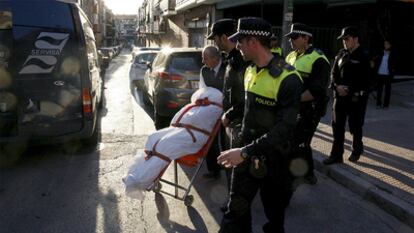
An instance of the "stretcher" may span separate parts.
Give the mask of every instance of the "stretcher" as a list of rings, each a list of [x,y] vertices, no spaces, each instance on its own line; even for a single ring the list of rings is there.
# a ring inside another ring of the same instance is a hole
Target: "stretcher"
[[[184,202],[185,206],[191,206],[194,200],[193,196],[189,194],[195,180],[200,171],[205,160],[205,156],[206,156],[216,136],[219,136],[219,132],[221,125],[221,121],[222,120],[218,119],[215,124],[211,132],[206,131],[190,125],[184,125],[179,123],[179,120],[171,126],[178,127],[184,127],[191,135],[193,131],[197,131],[202,132],[208,136],[208,140],[201,149],[197,152],[193,154],[186,155],[174,160],[172,160],[167,156],[157,153],[156,150],[157,143],[154,144],[154,148],[150,151],[145,151],[148,159],[152,156],[156,156],[162,159],[170,164],[173,162],[174,170],[174,180],[170,181],[162,178],[169,165],[166,166],[160,173],[158,177],[154,180],[153,185],[149,187],[148,191],[152,191],[156,193],[162,193],[175,198]],[[189,167],[196,168],[190,180],[190,183],[185,187],[180,184],[178,178],[178,164],[180,164]],[[198,102],[188,108],[196,106],[212,104],[222,107],[221,105],[213,102],[209,102],[208,100],[204,100],[204,102]],[[163,183],[174,187],[174,193],[167,192],[167,191],[161,188]],[[179,190],[184,191],[184,193],[182,196],[179,194]],[[192,138],[195,140],[195,137]]]

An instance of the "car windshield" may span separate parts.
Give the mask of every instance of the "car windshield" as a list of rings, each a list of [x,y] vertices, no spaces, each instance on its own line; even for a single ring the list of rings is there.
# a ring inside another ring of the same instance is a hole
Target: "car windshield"
[[[193,52],[189,53],[180,53],[174,54],[171,61],[170,68],[176,71],[196,73],[200,71],[201,65],[202,67],[201,54],[198,52]]]
[[[140,54],[135,57],[134,62],[136,64],[144,64],[148,62],[152,62],[154,60],[156,53],[143,53],[145,54]]]

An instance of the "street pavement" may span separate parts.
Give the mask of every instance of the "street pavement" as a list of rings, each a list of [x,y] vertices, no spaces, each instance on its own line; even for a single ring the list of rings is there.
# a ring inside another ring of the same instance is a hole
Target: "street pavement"
[[[364,127],[364,140],[365,152],[357,163],[351,163],[348,159],[352,143],[352,137],[347,131],[345,143],[344,163],[326,166],[321,162],[329,155],[332,143],[332,132],[330,124],[331,117],[330,112],[323,118],[314,137],[312,145],[314,152],[315,166],[317,170],[358,194],[363,198],[375,204],[414,229],[414,103],[414,80],[405,82],[393,83],[392,90],[391,103],[389,109],[377,109],[375,105],[375,94],[370,95]]]

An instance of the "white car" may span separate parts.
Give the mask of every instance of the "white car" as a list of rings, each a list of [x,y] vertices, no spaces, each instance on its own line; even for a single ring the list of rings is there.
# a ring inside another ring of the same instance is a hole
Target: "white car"
[[[144,51],[160,51],[161,49],[161,47],[133,47],[131,54],[132,54],[132,58],[134,58],[139,52]]]
[[[132,87],[136,86],[138,90],[142,90],[144,86],[144,76],[148,66],[147,64],[152,62],[157,54],[159,52],[157,51],[153,51],[149,50],[147,51],[140,51],[136,53],[134,58],[133,58],[130,70],[130,79],[131,85]]]

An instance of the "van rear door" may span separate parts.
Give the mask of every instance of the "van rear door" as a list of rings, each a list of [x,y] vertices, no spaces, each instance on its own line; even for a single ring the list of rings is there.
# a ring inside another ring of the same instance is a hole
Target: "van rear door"
[[[16,103],[0,99],[0,114],[7,115],[11,118],[15,117],[16,126],[13,133],[42,136],[57,136],[79,131],[83,128],[82,113],[82,105],[81,62],[79,46],[79,37],[75,32],[71,5],[57,1],[0,1],[0,12],[11,15],[11,29],[0,29],[0,48],[4,46],[9,53],[8,61],[0,68],[5,74],[0,79],[10,79],[10,85],[0,89],[1,93],[6,93],[16,100]]]

